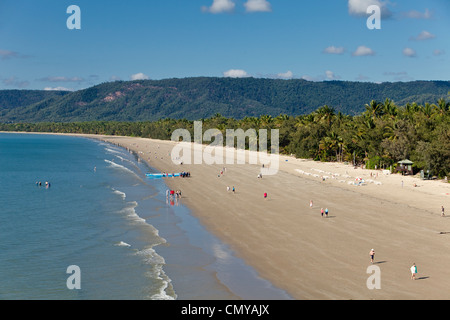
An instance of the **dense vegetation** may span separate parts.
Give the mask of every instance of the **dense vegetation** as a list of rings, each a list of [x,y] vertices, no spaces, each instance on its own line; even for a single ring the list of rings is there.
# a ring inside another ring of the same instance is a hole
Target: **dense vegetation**
[[[327,105],[322,106],[309,114],[295,116],[284,114],[273,117],[272,115],[248,116],[238,119],[217,114],[203,120],[203,130],[217,128],[225,135],[225,129],[279,129],[280,152],[295,155],[300,158],[310,158],[322,161],[345,161],[365,164],[367,168],[395,166],[399,160],[408,159],[413,160],[415,172],[422,169],[438,177],[450,175],[450,103],[442,98],[433,103],[408,103],[404,106],[399,106],[391,100],[387,99],[381,102],[374,100],[365,105],[365,111],[358,115],[346,115]],[[30,123],[0,124],[0,130],[6,131],[49,132],[61,132],[135,136],[159,139],[171,139],[172,132],[178,128],[189,129],[193,138],[193,121],[185,119],[171,119],[167,118],[154,121],[126,122],[102,121],[59,123],[54,122],[44,123]]]
[[[58,91],[32,90],[0,90],[0,121],[3,122],[8,119],[8,113],[17,108],[23,108],[27,106],[39,103],[43,101],[47,101],[51,102],[57,100],[70,92]]]
[[[163,118],[194,120],[204,118],[209,118],[219,113],[226,117],[238,119],[268,115],[275,117],[281,114],[296,116],[309,114],[326,104],[334,107],[336,111],[348,115],[357,115],[365,110],[364,104],[372,100],[383,101],[387,98],[392,99],[399,107],[414,102],[421,104],[445,98],[450,90],[450,81],[424,81],[384,83],[379,84],[364,82],[334,81],[314,82],[296,79],[288,80],[253,78],[220,78],[199,77],[195,78],[110,82],[74,92],[60,92],[17,90],[8,90],[0,91],[0,122],[64,122],[97,121],[156,121]]]

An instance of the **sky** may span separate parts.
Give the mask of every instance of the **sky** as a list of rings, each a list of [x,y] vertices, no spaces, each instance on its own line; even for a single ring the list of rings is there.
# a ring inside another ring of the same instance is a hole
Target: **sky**
[[[119,80],[160,79],[194,77],[246,77],[319,81],[341,80],[348,81],[388,82],[424,80],[450,80],[450,0],[230,0],[69,0],[0,0],[0,89],[79,90],[101,83]],[[369,5],[380,9],[380,15],[376,17],[376,11],[366,12]],[[79,7],[79,14],[67,9],[73,5]],[[378,22],[380,28],[374,28]]]

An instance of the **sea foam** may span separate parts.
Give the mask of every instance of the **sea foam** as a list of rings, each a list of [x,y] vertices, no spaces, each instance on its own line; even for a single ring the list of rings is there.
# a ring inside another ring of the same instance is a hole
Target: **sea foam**
[[[131,247],[131,245],[125,242],[121,241],[117,243],[116,242],[115,246],[127,247]]]
[[[159,244],[163,244],[167,242],[166,239],[162,238],[159,234],[159,230],[157,229],[152,225],[148,223],[147,223],[145,219],[139,216],[135,209],[138,205],[139,204],[135,201],[131,201],[133,202],[129,202],[130,205],[122,210],[122,214],[123,212],[131,221],[144,225],[151,234],[155,237],[154,242],[157,238],[159,240],[158,241],[154,243]]]
[[[115,189],[113,187],[112,189],[114,194],[117,194],[121,196],[124,201],[126,198],[126,193],[123,192]]]
[[[123,154],[123,152],[116,150],[114,150],[110,148],[105,148],[105,150],[109,153]]]
[[[137,253],[135,254],[143,258],[143,262],[151,266],[151,268],[148,273],[149,277],[157,279],[161,282],[158,293],[153,294],[150,298],[152,300],[172,300],[176,299],[176,293],[174,297],[168,294],[166,290],[168,289],[171,282],[171,280],[165,273],[163,269],[165,262],[164,258],[157,253],[152,247],[135,252]]]
[[[119,169],[127,172],[130,173],[140,180],[143,181],[141,177],[133,171],[126,167],[122,165],[116,163],[112,161],[105,159],[104,160],[105,162],[111,165],[109,167]]]

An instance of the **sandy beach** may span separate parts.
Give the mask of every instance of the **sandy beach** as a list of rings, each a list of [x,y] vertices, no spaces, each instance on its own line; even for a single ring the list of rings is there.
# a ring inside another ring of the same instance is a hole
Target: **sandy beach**
[[[450,194],[450,184],[439,181],[423,181],[416,177],[387,174],[380,170],[367,170],[337,163],[323,163],[280,156],[278,174],[257,178],[261,164],[176,164],[171,157],[175,142],[137,138],[110,136],[94,136],[99,139],[119,145],[134,151],[152,167],[163,172],[190,171],[191,178],[165,178],[167,185],[172,189],[182,191],[182,201],[208,230],[230,246],[238,256],[256,269],[260,276],[287,292],[295,299],[345,300],[349,299],[364,300],[371,299],[386,300],[409,299],[450,299]],[[367,269],[376,266],[380,288],[368,289],[367,282],[374,272]],[[411,280],[410,268],[413,263],[417,264],[418,272],[415,280]],[[371,265],[369,251],[375,249],[375,260]],[[328,217],[321,217],[321,208],[330,210]],[[448,213],[446,217],[441,217],[441,206],[445,207]],[[364,185],[356,185],[364,179]]]

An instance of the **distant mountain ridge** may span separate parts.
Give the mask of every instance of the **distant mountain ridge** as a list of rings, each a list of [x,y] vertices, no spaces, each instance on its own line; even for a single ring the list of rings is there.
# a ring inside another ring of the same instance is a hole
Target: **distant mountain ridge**
[[[426,81],[373,83],[365,82],[335,81],[314,82],[297,79],[289,80],[254,78],[228,78],[196,77],[194,78],[106,82],[86,89],[73,92],[61,91],[27,90],[0,90],[0,122],[59,122],[96,121],[153,121],[163,118],[167,118],[195,120],[210,117],[218,113],[224,116],[239,119],[249,116],[259,116],[264,114],[274,116],[285,114],[293,116],[310,113],[320,107],[326,105],[335,108],[336,112],[353,115],[363,112],[366,104],[373,100],[382,102],[386,99],[391,99],[399,106],[415,102],[419,104],[434,103],[440,98],[449,99],[450,81]]]

